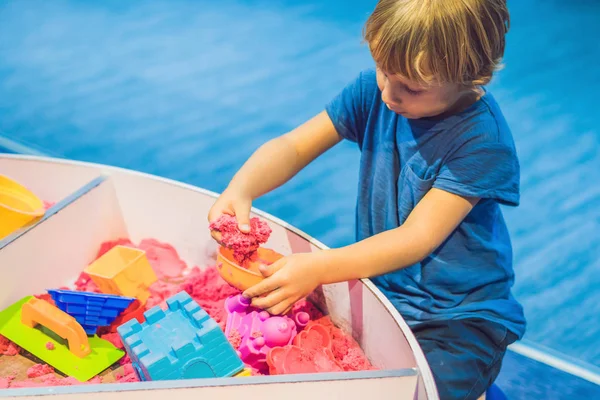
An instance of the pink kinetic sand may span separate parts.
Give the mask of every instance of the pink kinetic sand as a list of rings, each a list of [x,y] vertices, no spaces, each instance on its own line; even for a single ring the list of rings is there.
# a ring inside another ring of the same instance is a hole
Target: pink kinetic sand
[[[9,376],[5,377],[0,377],[0,389],[5,389],[9,388],[11,383],[15,378],[14,376]]]
[[[179,277],[186,268],[186,264],[179,257],[178,253],[171,245],[160,242],[154,239],[144,239],[138,246],[134,246],[129,239],[117,239],[119,240],[102,243],[96,258],[98,258],[117,245],[132,247],[136,247],[146,252],[146,255],[154,271],[159,279]]]
[[[124,347],[120,337],[117,333],[107,333],[103,335],[101,335],[101,338],[108,341],[113,344],[113,345],[119,349],[124,349]]]
[[[115,376],[118,382],[138,382],[139,380],[131,363],[126,363],[128,364],[122,364],[124,365],[123,374],[119,374]]]
[[[35,378],[40,377],[44,375],[50,374],[54,372],[54,368],[46,364],[35,364],[34,366],[30,367],[27,371],[27,376],[30,378]]]
[[[14,381],[10,383],[10,388],[25,388],[36,387],[59,386],[69,386],[87,384],[99,384],[103,382],[98,376],[85,383],[80,382],[74,378],[70,377],[58,377],[53,373],[49,374],[23,381]]]
[[[19,354],[20,348],[15,344],[6,338],[4,336],[0,335],[0,354],[8,356],[15,356],[15,355]]]
[[[238,227],[238,223],[235,217],[228,215],[223,215],[210,224],[210,229],[221,233],[221,241],[225,247],[231,248],[234,252],[234,257],[240,266],[244,266],[248,260],[253,260],[256,256],[256,251],[261,245],[267,241],[272,231],[268,224],[256,217],[250,219],[250,233],[245,233],[241,232]]]
[[[137,247],[126,238],[102,244],[98,253],[98,257],[118,244],[141,248],[146,251],[154,270],[162,278],[150,287],[151,296],[145,307],[150,308],[156,305],[165,306],[165,300],[182,290],[186,291],[220,326],[224,332],[227,319],[225,300],[229,297],[237,295],[239,291],[227,284],[220,276],[215,266],[203,269],[196,267],[188,269],[172,246],[150,239],[144,240]],[[353,339],[334,326],[313,304],[306,300],[302,300],[295,305],[291,315],[307,312],[311,320],[305,329],[315,324],[322,325],[331,334],[331,351],[335,361],[334,365],[340,365],[345,371],[373,369],[360,348]],[[83,384],[71,377],[63,378],[53,373],[46,373],[52,368],[44,364],[39,364],[30,372],[38,377],[16,382],[14,375],[0,377],[0,388],[59,386]],[[118,362],[123,367],[123,371],[115,375],[118,382],[137,382],[138,378],[127,355]],[[82,273],[74,286],[76,290],[98,292],[98,288],[87,275]],[[0,335],[0,354],[13,356],[19,353],[19,347]],[[269,227],[259,226],[256,221],[253,229],[262,232],[254,239],[255,243],[266,241],[270,232]],[[239,348],[242,337],[239,332],[231,331],[228,338],[234,347]],[[115,334],[106,332],[100,336],[122,347]],[[85,384],[102,383],[101,377],[96,377]],[[261,375],[260,371],[253,369],[252,375]],[[36,296],[46,298],[46,294]],[[252,248],[255,244],[245,248]],[[184,277],[183,270],[187,270]]]
[[[239,331],[238,331],[234,329],[230,331],[229,335],[227,336],[228,340],[230,343],[234,348],[234,349],[239,350],[242,341],[242,337]]]

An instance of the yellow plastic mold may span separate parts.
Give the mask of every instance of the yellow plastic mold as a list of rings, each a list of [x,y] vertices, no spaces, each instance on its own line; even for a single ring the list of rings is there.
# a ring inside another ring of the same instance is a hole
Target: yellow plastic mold
[[[249,377],[253,374],[251,374],[251,369],[249,368],[244,368],[244,369],[235,375],[233,376],[236,377]]]
[[[25,226],[44,215],[45,211],[43,203],[37,196],[22,185],[6,176],[0,175],[0,240],[19,229]]]
[[[149,262],[144,251],[136,248],[118,245],[114,247],[87,267],[85,271],[96,284],[103,293],[137,298],[144,305],[150,296],[149,287],[158,280]]]

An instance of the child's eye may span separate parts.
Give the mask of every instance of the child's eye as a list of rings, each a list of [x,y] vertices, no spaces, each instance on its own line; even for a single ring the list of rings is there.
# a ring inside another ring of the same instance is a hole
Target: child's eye
[[[411,89],[407,87],[405,88],[407,92],[408,93],[412,95],[418,95],[423,93],[423,91],[418,91],[420,90],[414,91],[416,90],[411,90]]]

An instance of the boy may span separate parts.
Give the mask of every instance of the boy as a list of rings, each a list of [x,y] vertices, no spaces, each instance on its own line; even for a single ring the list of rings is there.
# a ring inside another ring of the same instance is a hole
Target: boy
[[[224,213],[237,216],[241,231],[248,231],[248,218],[252,200],[283,184],[313,160],[343,139],[356,142],[362,152],[356,215],[356,244],[311,254],[293,254],[263,270],[266,279],[243,293],[256,305],[274,314],[285,313],[294,303],[314,290],[318,285],[370,277],[395,306],[413,330],[428,360],[442,399],[477,399],[497,377],[507,346],[524,335],[525,325],[523,310],[510,291],[514,278],[511,243],[499,205],[519,205],[519,165],[511,133],[493,96],[484,89],[503,56],[509,16],[505,0],[380,0],[367,22],[364,35],[377,67],[375,71],[364,71],[331,102],[322,113],[292,131],[263,145],[241,168],[208,214],[211,222]]]

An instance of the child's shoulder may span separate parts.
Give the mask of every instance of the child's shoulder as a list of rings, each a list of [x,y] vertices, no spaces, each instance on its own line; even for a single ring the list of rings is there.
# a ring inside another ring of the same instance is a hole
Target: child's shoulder
[[[371,68],[361,70],[347,85],[346,88],[342,93],[353,98],[352,100],[356,103],[362,104],[366,108],[373,103],[376,99],[380,98],[379,89],[377,82],[377,77],[375,69]]]
[[[373,68],[367,68],[360,71],[358,77],[365,85],[370,87],[373,86],[377,88],[376,74],[376,70]]]
[[[326,105],[325,109],[339,134],[344,138],[351,141],[362,143],[367,122],[372,115],[378,113],[373,113],[373,108],[377,106],[380,100],[379,89],[377,85],[376,72],[372,69],[366,69],[361,71],[355,76],[353,80],[346,84],[340,92]]]
[[[420,148],[420,153],[430,160],[438,161],[433,168],[436,173],[433,187],[463,196],[493,199],[502,204],[513,206],[519,205],[520,177],[520,166],[513,138],[500,109],[490,92],[486,91],[484,95],[468,109],[448,118],[440,131],[432,133],[432,139],[424,142]]]
[[[369,88],[373,86],[377,89],[376,74],[376,70],[373,68],[366,68],[359,71],[357,76],[356,74],[353,79],[354,79],[351,83],[363,85],[365,88]]]
[[[514,149],[514,142],[511,130],[503,114],[499,105],[490,91],[484,89],[484,93],[479,100],[464,111],[448,117],[437,128],[447,131],[446,141],[451,137],[456,141],[460,143],[480,144],[487,143]]]
[[[511,131],[500,107],[493,95],[490,91],[484,88],[484,93],[477,103],[481,107],[482,111],[478,118],[481,125],[487,129],[485,130],[491,133],[492,137],[501,142],[508,140],[512,141],[512,136]]]

